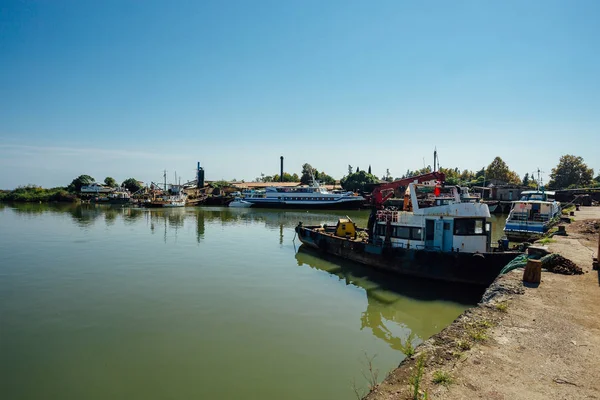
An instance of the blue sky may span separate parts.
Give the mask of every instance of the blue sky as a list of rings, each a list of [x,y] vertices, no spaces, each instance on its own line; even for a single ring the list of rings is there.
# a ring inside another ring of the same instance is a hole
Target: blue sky
[[[305,161],[339,179],[346,173],[348,164],[383,175],[388,167],[394,176],[430,163],[436,145],[442,166],[476,170],[500,156],[521,176],[540,167],[547,175],[563,153],[582,156],[589,166],[600,172],[600,23],[600,2],[594,1],[278,1],[12,1],[0,1],[0,189],[29,183],[45,186],[65,185],[83,172],[101,180],[110,175],[120,181],[132,176],[146,182],[160,180],[164,169],[191,180],[197,160],[203,164],[208,179],[252,179],[262,174],[279,173],[279,156],[285,156],[286,171],[299,173]]]

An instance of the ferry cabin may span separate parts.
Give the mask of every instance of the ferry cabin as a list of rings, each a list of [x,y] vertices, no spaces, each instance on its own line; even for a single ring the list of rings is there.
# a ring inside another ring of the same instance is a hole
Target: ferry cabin
[[[382,245],[386,244],[392,247],[420,249],[447,252],[461,252],[482,253],[490,250],[491,226],[487,220],[490,216],[488,206],[482,203],[468,202],[461,202],[460,195],[455,186],[437,187],[433,185],[411,183],[406,191],[403,211],[382,210],[377,212],[376,221],[374,228],[374,243]]]

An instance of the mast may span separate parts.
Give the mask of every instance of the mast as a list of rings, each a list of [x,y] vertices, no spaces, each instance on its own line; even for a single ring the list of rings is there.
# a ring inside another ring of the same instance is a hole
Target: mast
[[[438,149],[434,148],[434,156],[433,171],[431,172],[436,172],[437,170],[437,150]]]
[[[164,178],[164,190],[166,194],[167,191],[167,185],[166,180],[167,172],[165,168],[163,176]]]

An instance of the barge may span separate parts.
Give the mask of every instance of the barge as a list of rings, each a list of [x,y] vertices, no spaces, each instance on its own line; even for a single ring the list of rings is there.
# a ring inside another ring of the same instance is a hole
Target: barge
[[[434,173],[414,178],[412,183],[397,181],[392,188],[397,189],[402,187],[405,195],[402,210],[373,208],[367,229],[358,228],[349,218],[341,219],[334,225],[305,226],[300,222],[296,228],[296,232],[302,244],[325,253],[398,274],[445,281],[482,285],[490,285],[505,265],[522,252],[492,246],[490,214],[486,204],[474,202],[462,202],[457,186],[446,186],[438,180],[426,181],[439,175],[443,180],[443,174]],[[378,192],[372,197],[382,202],[386,199]]]

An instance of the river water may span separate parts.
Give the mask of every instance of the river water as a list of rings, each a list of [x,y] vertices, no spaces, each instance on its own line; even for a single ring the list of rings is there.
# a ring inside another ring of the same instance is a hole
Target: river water
[[[353,385],[366,391],[367,359],[372,359],[380,380],[404,358],[400,348],[412,331],[415,345],[440,331],[480,298],[481,291],[380,274],[354,264],[333,259],[325,260],[298,248],[293,229],[300,220],[306,224],[332,222],[347,214],[364,227],[369,212],[311,212],[216,208],[188,208],[164,210],[148,210],[94,206],[0,205],[0,398],[5,399],[252,399],[354,399]]]

